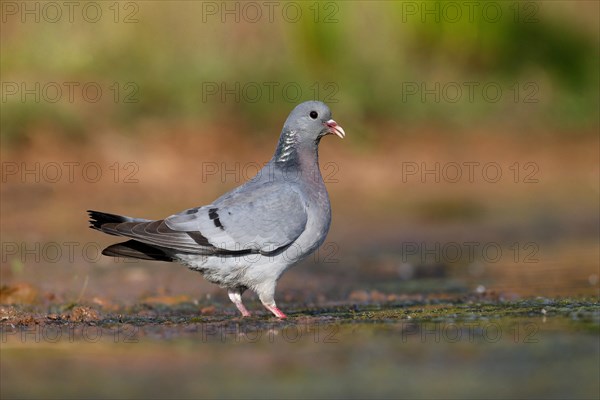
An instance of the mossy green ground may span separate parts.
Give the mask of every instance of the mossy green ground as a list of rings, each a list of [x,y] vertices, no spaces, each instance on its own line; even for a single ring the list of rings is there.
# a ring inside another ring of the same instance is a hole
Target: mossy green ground
[[[171,306],[139,305],[108,312],[91,307],[55,306],[48,310],[23,307],[4,307],[2,326],[2,381],[2,396],[78,398],[87,394],[141,398],[187,398],[223,396],[231,398],[333,397],[346,398],[378,397],[395,398],[596,398],[599,392],[600,303],[595,299],[538,299],[506,302],[463,299],[452,300],[427,300],[382,304],[334,305],[313,308],[287,304],[289,319],[280,321],[262,312],[251,318],[241,319],[225,306],[201,315],[199,304],[187,303]],[[69,381],[55,378],[69,376]]]

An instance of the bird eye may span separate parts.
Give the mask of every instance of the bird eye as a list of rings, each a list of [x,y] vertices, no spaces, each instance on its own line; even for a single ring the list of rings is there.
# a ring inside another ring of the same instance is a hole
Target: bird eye
[[[309,114],[312,119],[317,119],[318,117],[318,113],[315,111],[311,111],[310,114]]]

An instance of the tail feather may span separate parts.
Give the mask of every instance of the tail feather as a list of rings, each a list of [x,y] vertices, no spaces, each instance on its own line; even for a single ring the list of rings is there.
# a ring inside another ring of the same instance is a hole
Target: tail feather
[[[107,213],[91,210],[87,210],[90,218],[90,228],[98,230],[101,230],[102,225],[109,223],[120,223],[129,221],[129,217],[122,216],[114,214]]]
[[[102,225],[107,224],[116,224],[126,222],[146,222],[151,221],[145,219],[135,218],[114,214],[102,212],[91,210],[87,210],[90,218],[90,228],[98,230],[102,230]]]
[[[125,242],[115,244],[108,247],[102,251],[102,255],[150,260],[173,261],[175,260],[160,248],[134,240],[130,240]],[[151,220],[135,218],[91,210],[87,210],[90,220],[90,228],[101,231],[105,233],[117,236],[110,228],[122,223],[131,222],[147,222]]]
[[[115,244],[108,247],[102,251],[102,254],[108,256],[122,257],[149,260],[167,261],[170,262],[175,260],[162,250],[153,246],[134,240],[130,240],[125,242]]]

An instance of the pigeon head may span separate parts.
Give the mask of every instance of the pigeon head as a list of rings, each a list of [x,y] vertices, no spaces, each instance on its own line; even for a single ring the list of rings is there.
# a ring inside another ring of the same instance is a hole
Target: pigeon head
[[[324,136],[328,134],[334,134],[344,139],[345,133],[343,128],[336,123],[331,117],[331,112],[326,104],[319,101],[307,101],[296,106],[289,115],[283,127],[283,133],[293,133],[298,144],[307,141],[317,142]]]
[[[301,154],[305,154],[303,159],[308,160],[307,156],[313,158],[317,157],[317,149],[321,138],[326,135],[330,134],[334,134],[342,138],[346,135],[343,128],[336,123],[331,117],[331,112],[326,104],[318,101],[307,101],[296,106],[289,115],[284,125],[275,154],[274,158],[276,162],[291,163],[297,161]]]

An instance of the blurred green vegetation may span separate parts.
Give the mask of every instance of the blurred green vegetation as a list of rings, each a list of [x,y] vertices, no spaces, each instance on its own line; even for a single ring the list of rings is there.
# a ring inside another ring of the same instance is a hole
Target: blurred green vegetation
[[[502,124],[565,130],[594,129],[598,127],[599,77],[598,5],[592,2],[481,2],[471,15],[463,8],[459,19],[446,2],[386,2],[356,1],[320,3],[318,15],[313,2],[299,2],[303,17],[292,23],[282,17],[281,8],[275,8],[273,22],[268,21],[265,9],[261,19],[252,23],[242,9],[238,23],[233,15],[207,15],[204,2],[138,2],[134,23],[115,23],[106,3],[102,3],[105,16],[97,24],[84,21],[76,12],[74,22],[21,21],[18,16],[7,16],[2,26],[0,71],[2,82],[1,138],[5,141],[26,136],[31,130],[44,129],[66,134],[85,135],[104,128],[132,131],[131,126],[145,120],[218,122],[226,119],[250,128],[259,134],[274,124],[278,126],[294,104],[315,97],[333,104],[335,116],[355,128],[353,134],[367,136],[375,120],[378,126],[404,126],[408,124],[437,124],[461,128]],[[5,84],[24,83],[30,89],[37,81],[41,86],[54,81],[65,89],[56,103],[7,93]],[[102,95],[98,103],[83,100],[80,88],[89,81],[101,86]],[[74,100],[69,102],[64,82],[77,82]],[[492,12],[482,12],[489,3],[501,13],[499,17]],[[241,98],[222,92],[237,88]],[[487,98],[482,88],[490,86]],[[437,95],[423,93],[428,90],[437,91]],[[216,95],[206,92],[217,87]],[[275,89],[269,97],[269,84]],[[470,100],[469,85],[474,91]],[[596,12],[596,18],[585,17]]]

